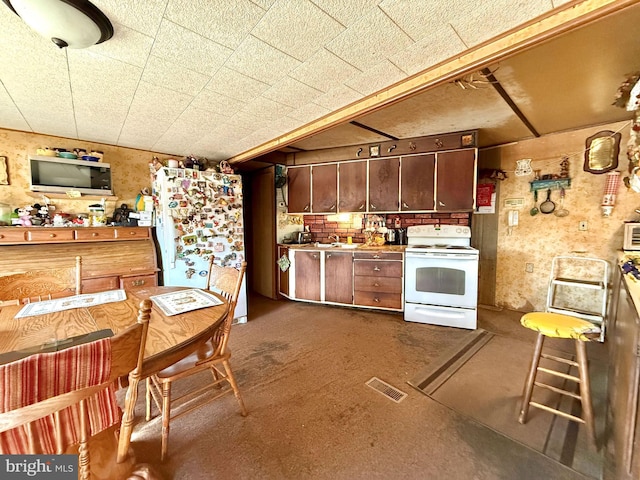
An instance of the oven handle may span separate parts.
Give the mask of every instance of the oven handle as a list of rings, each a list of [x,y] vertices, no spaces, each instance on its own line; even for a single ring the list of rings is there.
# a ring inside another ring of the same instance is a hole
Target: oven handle
[[[430,258],[445,258],[453,260],[461,260],[478,259],[478,255],[470,254],[458,254],[436,253],[424,253],[412,252],[410,253],[405,253],[406,258],[417,258],[421,259]]]

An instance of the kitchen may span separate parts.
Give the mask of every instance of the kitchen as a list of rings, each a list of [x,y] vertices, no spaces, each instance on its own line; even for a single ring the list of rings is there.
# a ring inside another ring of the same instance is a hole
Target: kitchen
[[[622,133],[620,145],[625,146],[629,138],[629,116],[619,111],[625,120],[610,122],[593,121],[585,123],[593,126],[543,136],[500,146],[484,146],[479,153],[479,167],[505,170],[508,178],[497,182],[496,214],[474,215],[471,222],[474,244],[481,253],[480,304],[522,311],[539,309],[543,306],[551,258],[555,255],[572,251],[586,251],[593,255],[613,261],[622,242],[622,223],[637,218],[638,199],[636,193],[620,186],[615,207],[609,217],[602,217],[601,199],[604,188],[604,176],[585,173],[582,168],[585,139],[603,130]],[[66,137],[21,132],[16,129],[1,130],[2,148],[0,154],[7,157],[10,184],[2,187],[2,201],[15,206],[34,203],[34,198],[28,194],[26,156],[44,146],[59,146],[69,148],[99,146],[113,166],[114,183],[118,198],[109,200],[108,211],[122,203],[133,204],[138,193],[149,184],[148,163],[155,154],[152,149],[135,149],[98,142],[85,142]],[[567,217],[527,215],[532,200],[528,182],[534,177],[516,177],[516,160],[531,158],[533,167],[543,174],[557,174],[562,160],[567,154],[570,159],[571,188],[566,190],[565,207],[572,213]],[[523,199],[526,207],[521,210],[518,226],[510,228],[503,206],[506,199]],[[84,211],[91,201],[56,199],[54,203],[58,209],[65,211]],[[612,103],[616,86],[625,79],[620,73],[617,84],[610,91],[602,92],[605,103]],[[621,149],[619,170],[625,171],[628,163]],[[587,230],[578,230],[581,221],[587,221]],[[278,201],[279,191],[273,191],[274,201]],[[527,264],[533,264],[533,272],[527,272]],[[638,67],[629,63],[626,68],[630,70]],[[273,271],[274,260],[270,259],[269,268]],[[368,146],[370,141],[361,141],[359,145]],[[445,89],[460,89],[455,84]],[[452,131],[442,128],[439,133]]]

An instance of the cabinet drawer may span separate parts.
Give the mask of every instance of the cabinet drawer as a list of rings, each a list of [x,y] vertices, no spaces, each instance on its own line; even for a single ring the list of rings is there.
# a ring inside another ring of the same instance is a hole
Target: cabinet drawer
[[[401,294],[393,293],[385,293],[371,292],[355,291],[354,298],[354,304],[356,305],[376,307],[402,309]]]
[[[26,238],[26,231],[19,227],[9,227],[0,231],[0,243],[7,243],[24,242]]]
[[[126,289],[133,288],[153,286],[157,286],[157,274],[148,274],[144,275],[125,277],[120,277],[120,288]]]
[[[74,240],[74,229],[57,229],[54,231],[52,231],[47,228],[43,228],[36,230],[27,230],[27,241],[52,242],[65,242]]]
[[[87,228],[75,230],[75,238],[78,240],[107,240],[115,238],[115,230],[108,228]]]
[[[145,227],[128,227],[126,228],[119,228],[115,229],[115,238],[122,239],[145,239],[149,238],[149,229]]]
[[[402,278],[388,277],[379,277],[355,276],[355,291],[370,292],[395,293],[402,293]]]
[[[354,252],[354,259],[359,259],[368,260],[366,259],[377,260],[379,259],[384,260],[403,260],[403,252],[389,252],[373,251],[368,252]]]
[[[402,262],[394,261],[366,260],[356,260],[354,263],[354,274],[364,276],[391,277],[402,277]]]
[[[113,290],[120,288],[119,284],[119,280],[117,276],[112,277],[107,277],[86,279],[82,279],[82,293],[93,293],[102,291]]]

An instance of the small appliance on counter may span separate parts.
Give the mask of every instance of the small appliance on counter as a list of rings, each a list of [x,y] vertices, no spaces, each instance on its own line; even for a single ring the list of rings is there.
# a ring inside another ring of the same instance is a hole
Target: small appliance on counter
[[[302,231],[298,231],[300,232],[295,232],[294,236],[295,235],[294,239],[295,243],[299,244],[303,244],[310,243],[312,242],[311,232]]]
[[[635,251],[640,250],[640,222],[625,222],[624,227],[623,250],[628,251]]]

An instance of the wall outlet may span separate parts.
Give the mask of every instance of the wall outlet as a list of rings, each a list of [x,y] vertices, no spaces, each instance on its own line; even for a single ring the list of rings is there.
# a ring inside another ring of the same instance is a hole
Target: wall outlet
[[[587,221],[580,221],[579,224],[579,230],[582,231],[587,231],[588,229],[588,225]]]
[[[534,269],[534,264],[532,263],[526,263],[526,272],[529,273],[533,273]]]

